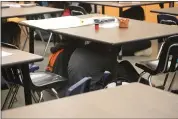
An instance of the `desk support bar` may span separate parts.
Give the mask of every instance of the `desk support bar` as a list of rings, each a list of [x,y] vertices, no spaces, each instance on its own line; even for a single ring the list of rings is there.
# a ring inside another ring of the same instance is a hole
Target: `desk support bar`
[[[25,104],[28,105],[32,104],[31,91],[30,87],[31,83],[30,79],[31,81],[30,77],[29,70],[29,68],[28,64],[23,64],[21,65],[23,80],[24,90],[25,100]]]
[[[45,55],[47,50],[52,37],[53,33],[51,32],[47,43],[44,50],[43,54],[43,58]]]

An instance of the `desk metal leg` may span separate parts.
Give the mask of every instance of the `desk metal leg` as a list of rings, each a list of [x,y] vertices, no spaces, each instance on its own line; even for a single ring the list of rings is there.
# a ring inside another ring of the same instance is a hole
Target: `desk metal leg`
[[[24,91],[25,100],[25,104],[28,105],[32,104],[31,91],[30,87],[31,83],[30,79],[31,81],[30,77],[29,70],[29,68],[28,64],[24,64],[22,65],[21,66],[23,79]]]
[[[97,5],[94,5],[94,13],[97,13]]]
[[[122,54],[123,50],[122,52],[122,46],[121,49],[119,53],[118,59],[121,60],[122,60],[122,56],[123,52]]]
[[[29,28],[29,51],[30,53],[34,53],[34,29],[33,28]]]
[[[119,8],[119,17],[122,17],[123,15],[123,8]]]
[[[34,53],[34,29],[29,27],[29,51],[30,53]],[[32,20],[33,18],[34,17],[31,16],[27,17],[27,20]]]
[[[119,17],[122,17],[123,15],[123,8],[119,8]],[[119,53],[118,59],[121,60],[122,60],[122,46],[121,49]]]
[[[174,1],[170,1],[172,2],[169,2],[169,7],[174,7]]]
[[[102,14],[105,14],[105,7],[106,6],[102,5]]]

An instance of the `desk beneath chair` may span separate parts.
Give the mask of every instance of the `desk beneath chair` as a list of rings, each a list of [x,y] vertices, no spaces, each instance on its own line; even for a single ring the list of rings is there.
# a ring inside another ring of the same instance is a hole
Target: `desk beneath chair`
[[[29,69],[29,63],[31,63],[41,61],[43,60],[43,57],[23,51],[15,49],[4,47],[0,47],[2,48],[1,50],[7,53],[11,53],[10,54],[9,56],[4,56],[2,57],[1,55],[1,64],[2,68],[6,68],[14,66],[18,66],[21,67],[22,71],[22,75],[24,80],[23,81],[24,87],[25,103],[26,105],[31,104],[32,104],[31,93],[29,85],[31,83],[29,83],[31,79],[30,80]]]
[[[127,85],[119,86],[115,88],[105,89],[74,96],[69,97],[32,105],[24,107],[8,110],[2,112],[2,118],[178,118],[177,111],[178,113],[178,95],[177,95],[138,83],[133,83]]]

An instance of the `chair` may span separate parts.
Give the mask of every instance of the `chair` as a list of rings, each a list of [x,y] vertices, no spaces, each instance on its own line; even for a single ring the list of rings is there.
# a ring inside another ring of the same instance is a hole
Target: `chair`
[[[166,14],[158,14],[157,17],[158,23],[162,24],[166,24],[166,21],[168,21],[168,24],[166,25],[178,25],[178,20],[175,16]],[[172,23],[170,22],[172,24],[169,24],[169,21],[172,21]]]
[[[83,15],[88,14],[84,8],[80,6],[74,6],[70,5],[70,7],[69,5],[67,9],[69,9],[70,13],[72,16]]]
[[[92,78],[90,77],[86,77],[82,79],[70,87],[69,88],[66,92],[66,96],[69,96],[83,93],[91,91],[90,90],[90,83]]]
[[[4,78],[5,77],[1,76],[1,90],[9,90],[6,96],[4,103],[2,105],[1,110],[3,110],[6,106],[9,100],[11,95],[12,95],[14,88],[15,85],[12,84],[7,82]]]
[[[54,93],[57,98],[59,98],[57,93],[54,88],[66,85],[66,79],[56,74],[48,72],[37,72],[33,73],[30,73],[31,80],[29,85],[31,86],[32,94],[32,96],[35,102],[41,102],[42,100],[43,95],[42,91],[47,89],[51,89],[53,93]],[[5,78],[9,83],[16,84],[15,86],[15,90],[16,90],[12,97],[10,102],[11,102],[8,107],[9,108],[13,107],[12,106],[17,93],[20,85],[23,86],[23,78],[21,74],[21,68],[16,66],[14,66],[10,68],[2,68],[2,73]],[[17,47],[10,44],[4,43],[3,44],[3,45],[8,46],[12,48],[13,48],[17,49]],[[35,94],[34,96],[34,92],[37,92],[40,98],[37,101]]]
[[[150,74],[148,78],[149,80],[149,85],[152,86],[151,79],[152,76],[164,73],[165,74],[167,74],[164,81],[163,86],[165,86],[169,73],[169,72],[173,72],[175,73],[177,65],[178,53],[177,54],[178,48],[178,35],[176,35],[169,37],[162,45],[161,50],[160,48],[160,53],[158,54],[158,58],[155,60],[141,62],[136,64],[137,67],[142,69],[144,71],[140,74],[140,78],[138,80],[139,83],[142,77],[145,73],[149,73]]]
[[[178,25],[178,20],[175,16],[166,14],[160,14],[158,15],[157,16],[157,22],[161,24],[172,25]],[[158,43],[159,43],[163,42],[165,38],[160,38],[162,39],[158,39]],[[160,45],[159,44],[159,46],[160,46]]]

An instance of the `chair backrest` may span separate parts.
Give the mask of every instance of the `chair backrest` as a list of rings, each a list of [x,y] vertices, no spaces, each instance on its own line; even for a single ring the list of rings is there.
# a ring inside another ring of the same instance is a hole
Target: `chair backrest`
[[[72,16],[83,15],[87,14],[86,10],[82,7],[80,6],[75,6],[71,5],[67,7],[69,8],[67,9],[69,9]]]
[[[77,5],[83,7],[88,14],[89,14],[93,11],[92,10],[91,4],[85,3],[80,3]]]
[[[160,14],[158,15],[157,16],[157,22],[161,24],[172,25],[178,25],[178,19],[174,16],[166,14]],[[164,38],[160,38],[159,40],[158,38],[158,42],[163,42],[164,40]]]
[[[175,71],[177,67],[178,51],[178,35],[173,35],[175,36],[172,36],[167,39],[166,40],[163,44],[161,49],[161,53],[159,57],[159,62],[156,70],[158,73],[162,73],[173,72]]]
[[[90,90],[90,83],[92,78],[90,77],[86,77],[82,79],[70,87],[69,88],[66,93],[66,96],[71,96],[72,95],[79,94],[87,92],[91,91]]]
[[[1,33],[1,40],[2,42],[14,45],[18,47],[20,46],[20,40],[21,30],[19,26],[18,27],[18,23],[12,22],[5,22],[7,23],[2,23],[2,27],[1,28],[3,29]]]
[[[178,25],[178,20],[175,16],[166,14],[161,14],[157,15],[157,17],[158,23],[162,24],[171,25]]]

